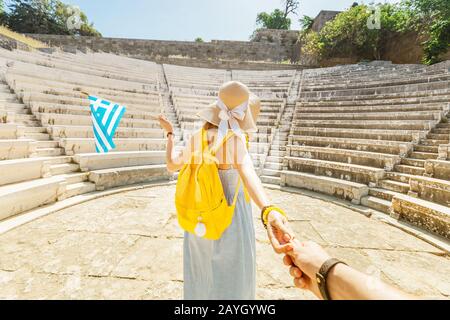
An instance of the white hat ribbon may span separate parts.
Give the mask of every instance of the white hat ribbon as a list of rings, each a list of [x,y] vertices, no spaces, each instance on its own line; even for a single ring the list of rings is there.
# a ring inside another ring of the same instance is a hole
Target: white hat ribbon
[[[220,110],[219,117],[221,120],[218,127],[218,136],[216,141],[216,145],[221,143],[225,137],[227,133],[229,127],[237,136],[245,141],[242,133],[241,129],[237,120],[243,120],[249,104],[248,100],[240,105],[230,110],[228,108],[220,98],[219,98],[216,104]]]

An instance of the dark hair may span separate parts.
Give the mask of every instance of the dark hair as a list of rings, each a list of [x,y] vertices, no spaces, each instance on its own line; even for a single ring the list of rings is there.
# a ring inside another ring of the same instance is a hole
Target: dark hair
[[[206,121],[203,126],[203,129],[206,130],[216,128],[217,128],[219,127],[215,125],[207,121]]]

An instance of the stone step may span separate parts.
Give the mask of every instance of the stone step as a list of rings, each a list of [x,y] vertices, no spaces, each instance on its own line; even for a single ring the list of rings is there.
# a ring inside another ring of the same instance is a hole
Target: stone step
[[[277,156],[271,156],[269,155],[266,159],[267,162],[276,163],[282,163],[283,161],[283,157]]]
[[[401,173],[404,173],[412,175],[418,175],[422,176],[425,172],[425,170],[423,167],[419,167],[407,165],[395,165],[395,171],[397,171]]]
[[[449,134],[443,133],[429,133],[427,136],[428,139],[435,140],[448,140],[449,136]]]
[[[421,141],[421,143],[419,144],[426,146],[435,146],[437,147],[442,144],[446,144],[450,141],[448,140],[433,140],[428,139]]]
[[[46,133],[48,132],[46,127],[21,127],[21,131],[22,129],[24,133]]]
[[[416,225],[421,228],[434,232],[449,239],[450,239],[450,207],[437,204],[436,203],[413,197],[406,195],[400,195],[393,198],[392,205],[393,213],[390,215],[399,219],[408,221],[408,222]]]
[[[362,198],[361,199],[361,204],[364,206],[383,212],[383,213],[390,214],[391,202],[391,201],[384,200],[373,196],[367,196]]]
[[[23,136],[23,138],[31,139],[39,141],[47,141],[51,140],[50,137],[51,136],[47,133],[35,132],[28,132],[30,133],[25,133]]]
[[[413,150],[419,152],[436,153],[437,155],[438,151],[438,147],[436,146],[418,145],[414,145]]]
[[[272,150],[270,150],[269,154],[270,156],[274,156],[283,157],[285,155],[286,151]]]
[[[92,192],[96,190],[95,184],[90,182],[79,182],[73,184],[67,185],[66,190],[63,195],[58,198],[59,201],[79,195]]]
[[[44,157],[59,156],[64,154],[64,149],[62,148],[38,148],[34,151],[36,152],[29,156],[32,157]]]
[[[72,162],[72,157],[70,156],[57,156],[55,157],[47,158],[46,162],[51,165],[61,164],[70,163]]]
[[[280,177],[274,176],[267,176],[263,175],[260,177],[262,182],[265,183],[277,185],[280,185],[281,179]]]
[[[431,159],[435,160],[437,157],[437,153],[422,152],[418,152],[414,151],[415,152],[411,152],[410,157],[411,158],[427,160],[427,159]]]
[[[391,202],[393,197],[402,193],[400,193],[390,190],[378,188],[370,188],[369,191],[369,195],[372,196]]]
[[[280,175],[280,170],[276,170],[264,168],[262,174],[265,176],[272,176],[279,177]]]
[[[81,182],[87,181],[89,176],[89,172],[84,172],[80,173],[73,173],[63,174],[59,176],[62,177],[66,180],[67,184],[73,184]]]
[[[450,129],[450,123],[448,122],[446,123],[438,123],[436,126],[436,128]]]
[[[66,164],[61,164],[51,165],[50,168],[50,172],[52,176],[58,175],[75,172],[80,170],[79,166],[78,164],[70,163],[64,163]]]
[[[37,148],[57,148],[59,147],[59,143],[58,141],[54,141],[51,140],[47,141],[38,141],[36,142],[37,146]]]
[[[52,203],[57,201],[59,188],[64,181],[62,178],[56,177],[51,177],[49,178],[37,179],[23,182],[0,186],[0,201],[2,208],[0,212],[0,220],[2,220],[15,215],[40,206]]]
[[[14,118],[16,122],[23,121],[36,121],[36,117],[32,114],[16,114]]]
[[[450,134],[450,128],[436,128],[432,130],[432,133],[439,134],[446,134],[446,135]]]
[[[265,168],[275,170],[281,170],[282,168],[282,163],[280,162],[267,162],[266,160],[265,164]],[[282,159],[281,157],[280,159]]]
[[[386,175],[387,179],[394,180],[400,182],[409,184],[409,179],[416,175],[406,174],[408,173],[392,172],[386,172]]]
[[[393,180],[387,179],[383,180],[382,179],[379,183],[380,187],[384,188],[385,189],[397,192],[406,194],[409,190],[410,188],[409,183],[405,183]]]
[[[402,158],[401,163],[401,164],[409,166],[421,167],[423,168],[425,164],[425,160],[420,159],[406,158]]]

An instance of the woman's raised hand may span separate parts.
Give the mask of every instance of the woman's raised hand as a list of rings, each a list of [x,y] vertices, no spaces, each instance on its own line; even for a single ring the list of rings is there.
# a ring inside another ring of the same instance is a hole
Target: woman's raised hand
[[[293,233],[288,226],[288,222],[285,216],[276,211],[271,211],[268,216],[267,224],[267,228],[268,236],[273,248],[276,253],[286,253],[292,250],[293,247],[291,241],[294,238]]]
[[[173,126],[169,120],[162,114],[160,114],[157,118],[162,129],[163,129],[167,132],[173,132]]]

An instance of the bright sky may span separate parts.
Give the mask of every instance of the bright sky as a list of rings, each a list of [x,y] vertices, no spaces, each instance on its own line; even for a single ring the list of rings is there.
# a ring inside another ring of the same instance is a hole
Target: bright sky
[[[270,12],[276,8],[281,6],[282,0],[132,0],[62,0],[67,3],[79,6],[94,23],[96,28],[106,37],[170,40],[182,40],[191,41],[200,36],[206,41],[213,39],[228,40],[248,40],[256,26],[256,17],[258,13],[263,11]],[[299,29],[298,19],[305,14],[314,17],[322,10],[343,10],[349,7],[356,0],[301,0],[299,13],[298,17],[292,16],[292,29]],[[400,0],[379,0],[375,2],[397,2]],[[362,3],[370,3],[374,1],[356,1]]]

